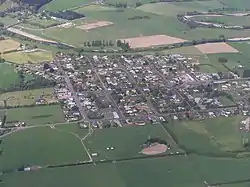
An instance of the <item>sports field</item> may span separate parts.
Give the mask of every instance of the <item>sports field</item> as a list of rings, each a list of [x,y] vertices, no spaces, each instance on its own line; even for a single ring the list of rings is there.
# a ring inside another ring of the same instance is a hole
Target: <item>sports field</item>
[[[53,59],[52,54],[52,52],[48,51],[41,50],[38,50],[34,51],[28,52],[22,51],[16,52],[4,54],[3,57],[5,60],[10,62],[18,64],[31,63],[38,63],[47,61],[51,61]]]
[[[40,89],[21,91],[11,92],[5,93],[0,95],[0,100],[8,99],[7,100],[7,106],[16,106],[29,105],[36,104],[36,102],[38,102],[42,104],[47,104],[57,102],[56,98],[53,95],[53,88],[42,88],[44,89]]]
[[[6,52],[18,49],[20,45],[20,43],[10,39],[5,39],[7,40],[0,40],[0,54]]]
[[[64,122],[64,115],[59,105],[52,105],[50,106],[46,106],[26,107],[9,109],[7,111],[7,123],[12,123],[18,121],[27,123],[27,125],[38,125],[52,123],[57,123]]]

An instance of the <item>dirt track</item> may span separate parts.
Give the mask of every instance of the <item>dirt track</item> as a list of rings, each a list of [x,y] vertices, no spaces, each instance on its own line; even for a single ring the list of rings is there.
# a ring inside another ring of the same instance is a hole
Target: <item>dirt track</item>
[[[30,38],[34,40],[40,41],[42,42],[46,42],[53,43],[55,44],[59,42],[57,42],[52,40],[48,40],[35,35],[31,34],[28,33],[15,28],[8,28],[7,30],[14,33]]]

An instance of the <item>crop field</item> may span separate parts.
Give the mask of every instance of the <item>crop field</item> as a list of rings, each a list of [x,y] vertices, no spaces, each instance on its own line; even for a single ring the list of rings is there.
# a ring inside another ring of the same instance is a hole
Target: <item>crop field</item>
[[[210,119],[202,121],[185,121],[178,123],[172,123],[167,125],[175,135],[179,143],[189,149],[199,153],[209,153],[218,154],[227,151],[235,151],[244,150],[243,145],[243,138],[248,138],[249,138],[249,134],[245,137],[245,133],[240,131],[240,122],[246,118],[239,116],[223,118]]]
[[[47,104],[57,102],[56,98],[53,95],[53,88],[42,88],[44,89],[40,89],[21,91],[11,92],[5,93],[0,95],[0,100],[3,100],[8,98],[7,102],[7,106],[13,106],[32,105],[36,103],[36,102],[40,102],[44,104]]]
[[[48,106],[43,106],[29,107],[25,107],[9,109],[7,111],[7,123],[11,123],[11,124],[17,121],[24,122],[28,124],[26,125],[38,125],[52,123],[57,123],[64,122],[64,115],[59,105],[50,105]]]
[[[14,67],[12,66],[14,65],[4,63],[0,64],[0,87],[1,89],[10,87],[10,86],[19,82],[20,81],[18,73],[15,70],[14,72]]]
[[[0,161],[1,169],[16,169],[25,165],[38,165],[57,164],[70,163],[75,162],[79,160],[89,160],[86,152],[82,146],[81,142],[78,138],[71,134],[55,130],[48,127],[39,127],[37,128],[32,128],[17,132],[9,136],[4,138],[4,153]]]
[[[202,44],[195,46],[195,47],[203,53],[206,54],[223,53],[236,53],[240,52],[236,49],[225,43],[208,43],[206,44]]]
[[[20,43],[10,39],[5,39],[7,40],[0,40],[0,54],[6,52],[18,49],[20,47]]]
[[[248,160],[221,159],[204,157],[192,156],[189,157],[181,156],[169,157],[121,162],[104,164],[90,165],[62,168],[49,169],[33,172],[25,172],[3,175],[5,187],[14,187],[21,184],[27,187],[37,186],[38,187],[51,187],[56,186],[67,187],[71,185],[78,186],[87,186],[91,187],[98,186],[108,186],[125,187],[137,185],[147,187],[159,187],[171,185],[177,187],[197,187],[204,186],[204,180],[211,184],[222,182],[234,181],[248,179],[249,164]],[[237,184],[237,187],[243,187],[245,184]]]
[[[28,51],[30,52],[21,51],[4,54],[3,57],[6,61],[18,64],[31,63],[38,63],[42,62],[49,61],[53,60],[52,52],[43,50],[37,50],[35,51]]]

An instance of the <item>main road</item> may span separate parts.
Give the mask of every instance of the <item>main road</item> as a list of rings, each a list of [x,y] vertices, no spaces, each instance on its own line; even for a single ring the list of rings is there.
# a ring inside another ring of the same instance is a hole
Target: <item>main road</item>
[[[74,89],[69,77],[65,71],[63,69],[60,63],[60,62],[57,61],[57,65],[59,70],[63,75],[65,82],[67,86],[67,87],[72,94],[73,97],[76,104],[81,115],[83,119],[88,119],[86,114],[82,106],[79,98],[77,94]]]

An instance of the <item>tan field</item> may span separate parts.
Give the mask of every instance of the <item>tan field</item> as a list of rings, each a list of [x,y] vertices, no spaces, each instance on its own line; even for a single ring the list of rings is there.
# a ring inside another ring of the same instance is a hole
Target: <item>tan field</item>
[[[205,44],[202,44],[194,46],[204,54],[208,54],[223,53],[238,53],[239,51],[226,43],[209,43]]]
[[[113,24],[112,22],[104,21],[96,21],[96,22],[84,24],[85,25],[77,26],[77,28],[78,28],[86,31],[97,28],[102,27],[108,26]]]
[[[7,40],[0,40],[0,53],[2,53],[18,49],[20,45],[20,43],[10,39],[5,39]]]
[[[186,40],[165,35],[154,35],[152,36],[143,36],[131,38],[121,39],[121,41],[124,41],[128,42],[131,48],[143,48],[155,46],[164,45],[179,43],[186,41]]]
[[[167,146],[163,144],[157,144],[159,143],[155,144],[149,147],[143,149],[142,152],[143,154],[148,155],[154,155],[163,153],[167,151]]]

